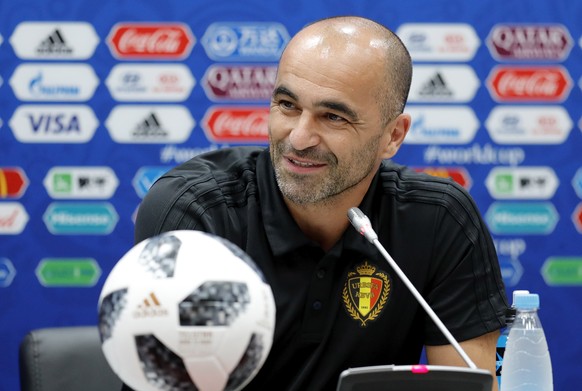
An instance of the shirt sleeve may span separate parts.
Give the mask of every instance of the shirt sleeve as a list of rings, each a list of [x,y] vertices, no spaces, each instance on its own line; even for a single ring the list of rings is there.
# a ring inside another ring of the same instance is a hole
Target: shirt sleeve
[[[433,277],[427,300],[435,312],[457,340],[462,341],[474,338],[502,327],[505,323],[505,312],[507,305],[505,290],[495,249],[489,232],[473,200],[462,190],[453,188],[451,193],[445,197],[438,224],[439,228],[436,232],[432,260]],[[449,343],[431,319],[427,317],[426,329],[426,342],[430,345],[437,345]]]
[[[138,210],[135,223],[134,240],[136,244],[146,239],[167,231],[182,228],[188,228],[180,225],[184,223],[185,212],[180,207],[179,202],[181,195],[185,192],[184,187],[185,183],[184,179],[178,176],[164,176],[154,183],[140,204]],[[188,225],[193,226],[195,222],[189,221]]]

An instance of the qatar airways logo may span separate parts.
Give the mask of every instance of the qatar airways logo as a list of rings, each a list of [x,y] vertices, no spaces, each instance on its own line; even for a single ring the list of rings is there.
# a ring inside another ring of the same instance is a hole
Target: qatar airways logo
[[[209,109],[202,120],[202,126],[208,139],[215,142],[232,143],[268,143],[268,122],[269,108],[261,107],[228,107],[214,106]]]
[[[561,66],[541,67],[505,67],[501,66],[494,69],[491,73],[487,81],[487,85],[493,98],[500,102],[514,102],[518,101],[529,102],[560,102],[566,99],[572,87],[572,81],[567,70]]]
[[[513,25],[500,24],[495,26],[491,31],[487,40],[487,45],[493,57],[498,60],[537,60],[560,61],[564,60],[568,55],[573,45],[573,41],[567,29],[562,25],[557,24]]]
[[[274,88],[277,70],[277,66],[227,65],[215,64],[208,68],[204,76],[202,84],[207,96],[212,100],[219,101],[250,100],[248,101],[266,100],[270,99]]]
[[[195,38],[187,25],[180,23],[120,23],[115,25],[107,38],[107,43],[113,55],[119,59],[150,59],[171,60],[182,59],[188,56],[195,43]]]

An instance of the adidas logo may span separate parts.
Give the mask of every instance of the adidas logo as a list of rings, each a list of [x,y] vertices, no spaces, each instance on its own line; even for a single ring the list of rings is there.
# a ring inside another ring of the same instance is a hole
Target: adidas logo
[[[58,28],[57,28],[45,39],[39,45],[36,50],[38,54],[70,54],[74,51],[67,46],[62,34]]]
[[[136,128],[133,133],[134,136],[139,137],[165,137],[169,134],[161,126],[155,114],[151,113],[148,117],[143,120]]]
[[[444,79],[438,71],[433,77],[426,82],[419,92],[419,95],[424,96],[428,96],[449,97],[453,95],[453,92],[448,88]]]
[[[163,307],[154,292],[152,292],[144,298],[140,304],[138,304],[137,309],[132,313],[134,318],[145,318],[163,316],[169,315],[167,309]]]

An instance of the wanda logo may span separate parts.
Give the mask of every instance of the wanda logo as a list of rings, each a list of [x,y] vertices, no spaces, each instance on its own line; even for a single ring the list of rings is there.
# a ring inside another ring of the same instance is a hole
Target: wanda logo
[[[498,67],[492,73],[488,81],[488,86],[494,98],[500,101],[520,101],[533,102],[537,101],[552,102],[559,102],[564,100],[567,96],[571,88],[572,83],[568,73],[564,68],[557,66],[553,67]]]
[[[124,23],[115,25],[107,39],[108,45],[114,56],[121,59],[177,59],[186,58],[195,42],[195,40],[190,30],[186,25],[178,23],[158,24],[144,24],[138,23],[134,24]]]
[[[259,107],[211,107],[203,119],[202,124],[208,138],[213,141],[218,142],[240,142],[244,143],[249,142],[268,142],[268,124],[269,108]]]

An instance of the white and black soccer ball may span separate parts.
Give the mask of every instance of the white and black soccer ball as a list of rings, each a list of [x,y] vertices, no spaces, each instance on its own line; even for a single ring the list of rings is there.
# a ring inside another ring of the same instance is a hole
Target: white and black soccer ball
[[[137,391],[209,391],[240,390],[255,376],[265,361],[271,347],[275,325],[275,303],[271,289],[254,263],[247,254],[229,241],[200,231],[181,230],[168,232],[141,242],[130,249],[116,264],[105,281],[99,300],[99,330],[104,354],[113,371],[128,385]]]

